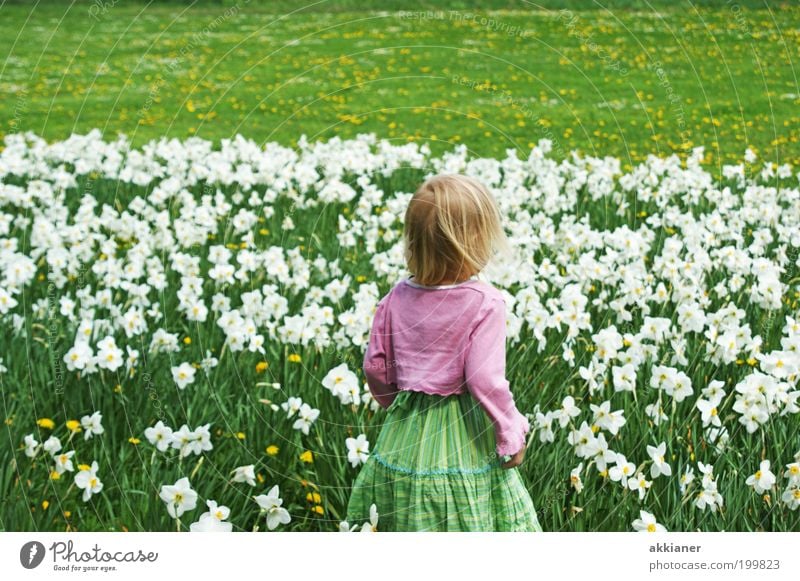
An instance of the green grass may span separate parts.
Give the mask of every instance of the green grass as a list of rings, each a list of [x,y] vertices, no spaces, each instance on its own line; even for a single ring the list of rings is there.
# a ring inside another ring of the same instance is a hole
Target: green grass
[[[522,156],[541,138],[553,139],[558,158],[575,149],[595,155],[615,155],[633,164],[651,153],[662,155],[704,145],[712,164],[736,161],[748,145],[774,161],[799,163],[800,93],[795,66],[800,60],[800,9],[795,5],[758,2],[677,3],[611,2],[606,9],[591,1],[530,3],[495,0],[488,12],[464,1],[460,12],[427,13],[443,3],[418,3],[413,16],[400,11],[408,4],[371,2],[356,12],[354,2],[320,3],[291,14],[283,12],[291,3],[84,3],[48,2],[35,6],[11,4],[0,7],[0,92],[0,135],[29,130],[53,140],[99,127],[108,139],[123,131],[138,145],[160,136],[199,136],[216,141],[240,133],[257,140],[295,144],[302,133],[313,139],[370,132],[399,141],[429,141],[436,153],[462,142],[479,156],[502,156],[507,148],[517,148]],[[570,5],[575,21],[558,9]]]

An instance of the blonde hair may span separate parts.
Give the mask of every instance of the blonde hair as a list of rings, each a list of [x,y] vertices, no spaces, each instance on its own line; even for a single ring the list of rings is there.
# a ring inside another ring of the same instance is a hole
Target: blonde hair
[[[508,249],[508,243],[502,225],[500,212],[495,200],[487,188],[479,180],[460,174],[440,174],[427,179],[413,195],[406,210],[404,229],[406,263],[416,282],[423,285],[435,285],[447,280],[465,279],[478,273],[485,267],[496,252]]]

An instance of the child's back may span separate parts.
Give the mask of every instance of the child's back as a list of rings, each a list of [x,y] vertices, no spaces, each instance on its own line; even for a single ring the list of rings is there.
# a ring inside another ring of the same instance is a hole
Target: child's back
[[[369,520],[371,504],[377,508],[381,530],[408,531],[541,531],[534,507],[517,467],[525,456],[525,436],[530,428],[527,418],[518,411],[505,376],[506,311],[503,294],[487,283],[474,279],[503,244],[504,235],[497,206],[487,189],[473,178],[448,174],[428,179],[412,197],[405,215],[406,263],[413,276],[402,280],[377,304],[363,365],[371,393],[388,413],[370,455],[354,482],[346,519],[357,524]]]
[[[402,280],[378,303],[363,367],[371,391],[383,407],[388,407],[400,390],[410,390],[443,396],[470,392],[484,408],[494,423],[497,437],[497,452],[499,456],[513,454],[521,448],[529,428],[528,419],[517,410],[505,376],[505,303],[502,293],[491,285],[473,278],[457,284],[430,286],[420,285],[410,277]]]

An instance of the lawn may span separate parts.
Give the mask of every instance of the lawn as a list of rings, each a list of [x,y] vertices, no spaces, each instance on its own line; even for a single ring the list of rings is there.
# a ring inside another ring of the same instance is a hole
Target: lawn
[[[748,2],[612,2],[605,9],[592,2],[490,2],[491,10],[475,9],[473,3],[461,2],[457,12],[428,1],[411,10],[403,3],[322,3],[288,12],[292,2],[120,3],[99,0],[91,3],[47,2],[39,5],[11,4],[0,7],[0,92],[0,135],[29,130],[52,141],[99,127],[108,140],[124,132],[136,146],[164,135],[182,138],[195,135],[215,141],[240,133],[259,142],[275,141],[294,147],[302,134],[313,140],[369,132],[400,142],[429,142],[436,153],[464,143],[475,156],[500,157],[511,147],[524,156],[541,137],[553,140],[555,157],[563,157],[573,150],[635,163],[652,153],[662,155],[705,146],[707,163],[720,164],[739,159],[748,145],[765,158],[781,163],[800,160],[800,91],[794,64],[800,61],[800,7],[791,4]]]

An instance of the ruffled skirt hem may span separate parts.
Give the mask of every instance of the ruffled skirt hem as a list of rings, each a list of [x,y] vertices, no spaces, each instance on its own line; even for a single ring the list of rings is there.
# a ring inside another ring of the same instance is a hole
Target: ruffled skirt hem
[[[389,408],[386,419],[372,452],[356,478],[347,508],[346,520],[352,525],[369,522],[371,505],[375,503],[379,516],[378,531],[542,531],[532,500],[517,468],[503,469],[495,453],[495,438],[491,422],[471,395],[436,396],[420,392],[402,391]]]

